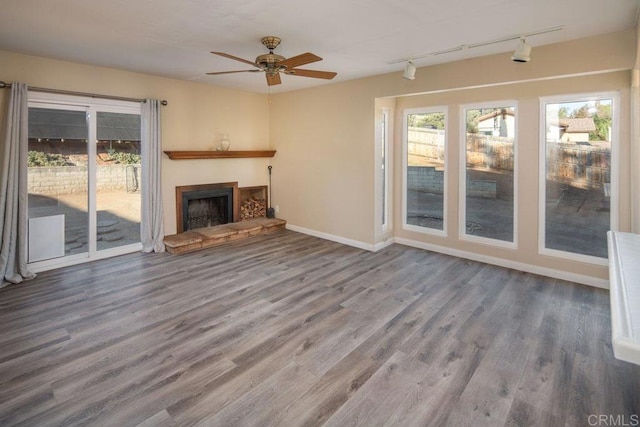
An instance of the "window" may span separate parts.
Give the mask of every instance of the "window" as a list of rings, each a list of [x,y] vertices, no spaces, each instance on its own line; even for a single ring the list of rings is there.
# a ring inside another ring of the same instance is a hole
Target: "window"
[[[390,111],[384,108],[381,125],[381,166],[382,186],[381,190],[382,198],[382,216],[381,223],[383,230],[388,228],[389,204],[388,199],[389,175],[389,117]]]
[[[610,229],[615,229],[615,214],[617,189],[614,184],[617,172],[615,159],[617,127],[616,122],[617,94],[570,96],[541,99],[541,129],[540,170],[540,212],[539,241],[540,253],[602,264],[607,257],[607,245],[606,232]]]
[[[517,245],[515,233],[516,227],[516,216],[515,212],[516,202],[516,144],[517,124],[516,103],[512,101],[490,104],[462,106],[461,152],[460,234],[463,239],[513,248]]]
[[[446,123],[447,111],[446,106],[426,109],[406,110],[404,116],[404,123],[403,166],[404,170],[403,191],[403,228],[415,231],[446,235]]]

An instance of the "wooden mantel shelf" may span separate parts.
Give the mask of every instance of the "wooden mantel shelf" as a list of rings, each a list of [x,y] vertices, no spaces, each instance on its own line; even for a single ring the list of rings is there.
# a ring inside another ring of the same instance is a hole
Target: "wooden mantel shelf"
[[[200,159],[213,159],[236,158],[274,157],[276,150],[232,151],[212,151],[163,151],[170,159],[175,160]]]

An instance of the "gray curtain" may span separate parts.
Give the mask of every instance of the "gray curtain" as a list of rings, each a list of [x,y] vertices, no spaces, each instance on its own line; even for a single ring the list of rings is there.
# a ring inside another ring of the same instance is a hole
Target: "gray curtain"
[[[27,223],[28,219],[27,204],[27,163],[28,141],[28,103],[27,84],[13,83],[3,123],[4,134],[0,143],[0,212],[0,236],[2,240],[0,247],[0,273],[2,277],[0,288],[10,283],[18,283],[36,276],[27,269]]]
[[[165,247],[163,241],[164,237],[162,192],[161,181],[161,165],[162,161],[161,140],[161,121],[160,112],[161,106],[158,100],[147,99],[142,108],[142,201],[141,224],[141,239],[143,247],[143,252],[165,252]]]

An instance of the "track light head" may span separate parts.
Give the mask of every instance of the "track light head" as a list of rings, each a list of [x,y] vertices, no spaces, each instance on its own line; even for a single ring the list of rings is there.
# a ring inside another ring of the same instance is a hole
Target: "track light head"
[[[402,77],[405,79],[410,80],[414,80],[415,78],[416,67],[415,66],[411,61],[408,61],[406,66]]]
[[[518,45],[511,58],[515,62],[529,62],[530,60],[531,46],[527,44],[525,38],[523,37],[519,39]]]

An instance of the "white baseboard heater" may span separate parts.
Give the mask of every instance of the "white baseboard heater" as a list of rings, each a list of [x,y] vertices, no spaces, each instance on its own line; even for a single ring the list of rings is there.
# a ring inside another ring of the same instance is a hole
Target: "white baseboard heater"
[[[617,359],[633,363],[640,364],[640,235],[631,233],[615,232],[608,231],[608,236],[610,291],[612,326],[612,342],[614,354]]]
[[[29,218],[28,241],[28,262],[30,263],[55,258],[63,257],[65,254],[65,214],[48,216]]]

